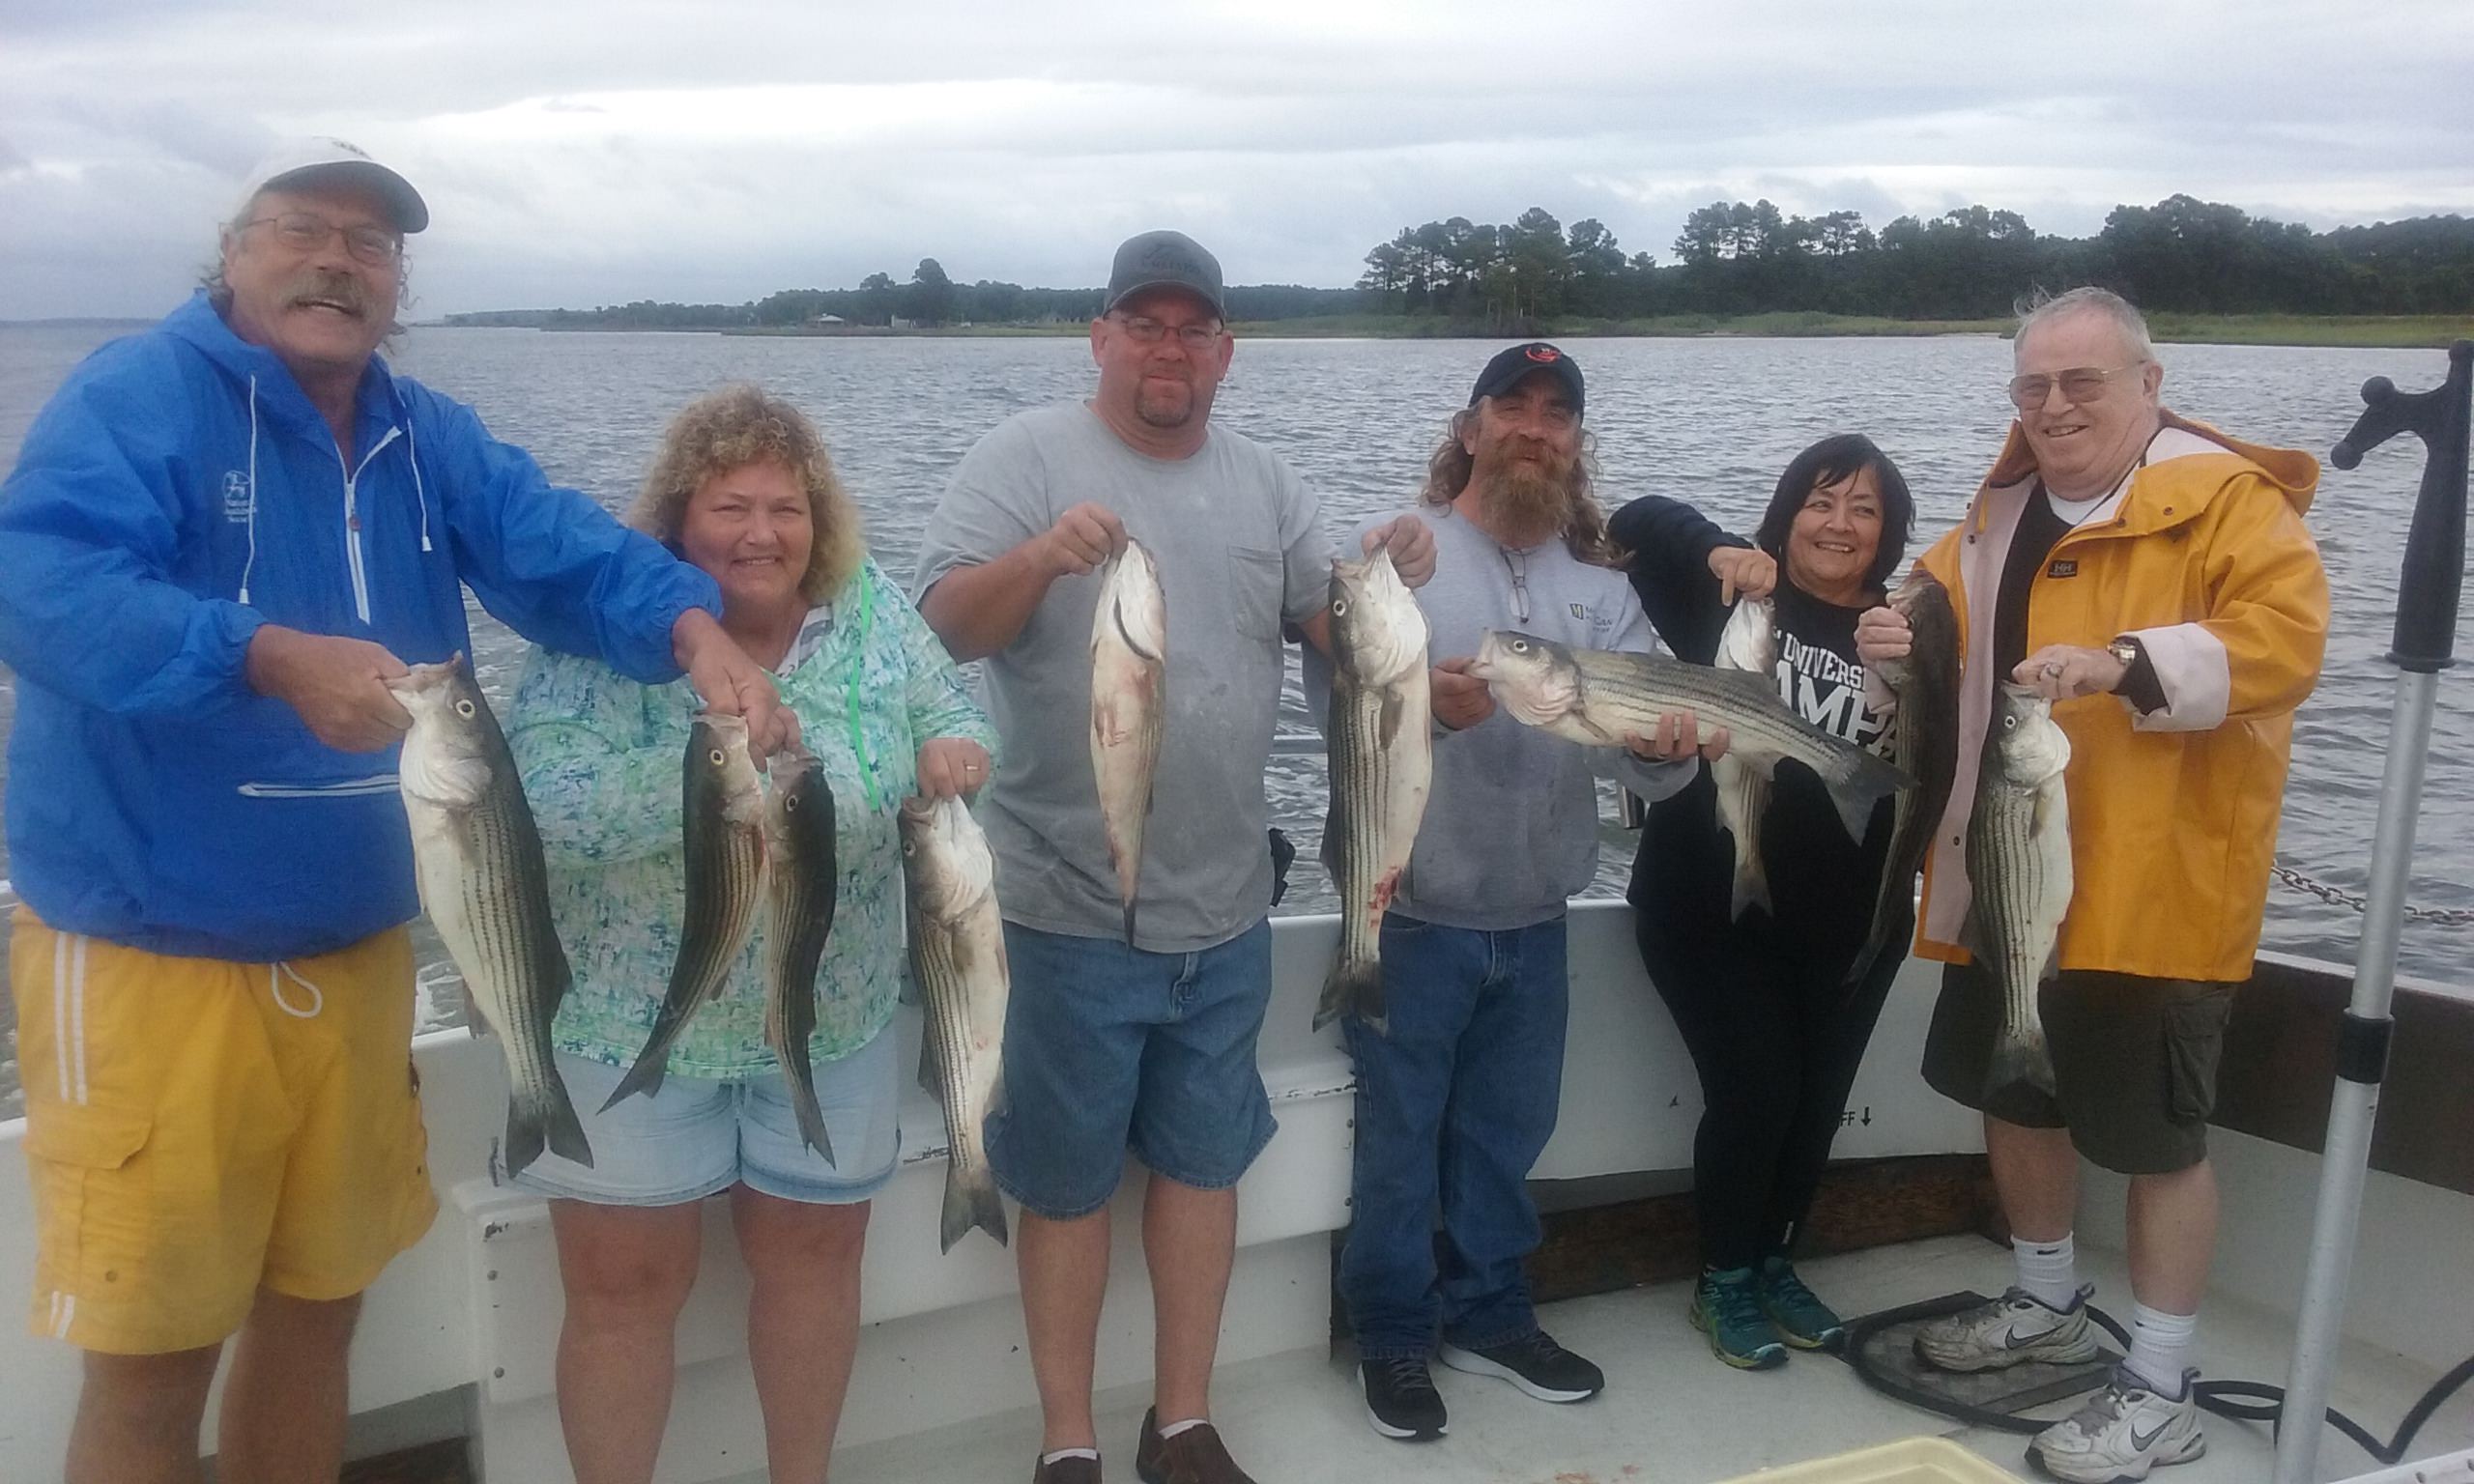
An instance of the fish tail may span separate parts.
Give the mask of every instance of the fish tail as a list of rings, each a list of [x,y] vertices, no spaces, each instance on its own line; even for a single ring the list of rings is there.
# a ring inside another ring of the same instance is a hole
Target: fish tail
[[[1001,1197],[992,1176],[984,1166],[966,1172],[959,1162],[949,1166],[940,1223],[941,1249],[948,1252],[973,1226],[984,1230],[1001,1245],[1009,1245],[1009,1231]]]
[[[2023,1082],[2050,1095],[2055,1092],[2055,1074],[2047,1041],[2040,1026],[2005,1026],[1995,1047],[1986,1080],[1987,1096]]]
[[[1852,958],[1842,980],[1842,987],[1852,989],[1860,985],[1876,961],[1885,944],[1884,932],[1877,927]]]
[[[1130,947],[1135,946],[1136,939],[1136,899],[1130,896],[1125,900],[1123,906],[1123,919],[1126,941]]]
[[[1345,1013],[1354,1016],[1379,1035],[1388,1030],[1380,959],[1373,955],[1352,956],[1343,951],[1327,976],[1312,1025],[1317,1031]]]
[[[548,1147],[562,1157],[589,1168],[594,1165],[593,1156],[576,1111],[562,1082],[554,1080],[549,1087],[542,1110]]]
[[[1876,803],[1909,784],[1905,773],[1863,749],[1850,747],[1825,780],[1835,811],[1850,840],[1860,842],[1864,838]]]
[[[815,1091],[806,1047],[802,1042],[783,1057],[785,1077],[793,1112],[803,1142],[818,1153],[829,1166],[836,1166],[836,1160]]]
[[[604,1113],[629,1096],[641,1092],[647,1096],[657,1093],[665,1077],[672,1033],[658,1027],[651,1040],[602,1106]]]
[[[594,1164],[590,1148],[562,1082],[555,1078],[531,1095],[519,1090],[510,1099],[503,1147],[504,1167],[509,1176],[524,1170],[548,1148],[567,1159],[590,1168]]]

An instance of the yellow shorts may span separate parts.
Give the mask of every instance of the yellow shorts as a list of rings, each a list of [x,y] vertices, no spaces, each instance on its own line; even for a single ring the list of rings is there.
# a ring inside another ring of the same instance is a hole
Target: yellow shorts
[[[429,1227],[438,1208],[426,1172],[426,1135],[410,1053],[413,968],[408,932],[394,928],[331,954],[272,965],[168,956],[50,929],[21,906],[15,916],[10,964],[27,1116],[25,1145],[40,1227],[31,1329],[95,1352],[158,1355],[216,1344],[241,1327],[261,1286],[297,1298],[335,1299],[360,1293]]]

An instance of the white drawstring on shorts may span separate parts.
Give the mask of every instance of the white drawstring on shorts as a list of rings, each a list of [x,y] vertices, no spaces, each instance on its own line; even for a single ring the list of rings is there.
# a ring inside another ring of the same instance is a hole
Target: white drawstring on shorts
[[[299,1018],[315,1018],[323,1010],[324,996],[319,986],[299,974],[286,962],[278,961],[270,966],[270,992],[274,1004],[285,1013]],[[286,998],[282,983],[285,978],[307,991],[310,997],[307,1010],[298,1008]]]

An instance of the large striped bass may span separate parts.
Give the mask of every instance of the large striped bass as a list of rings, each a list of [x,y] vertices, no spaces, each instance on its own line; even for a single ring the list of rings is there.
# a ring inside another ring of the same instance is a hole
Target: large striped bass
[[[1165,723],[1166,619],[1165,598],[1153,559],[1138,543],[1131,541],[1106,567],[1093,625],[1090,749],[1103,823],[1121,899],[1127,942],[1134,943],[1143,839],[1152,801],[1153,781]]]
[[[719,993],[746,943],[766,890],[765,800],[762,778],[751,756],[749,730],[743,717],[707,713],[696,718],[682,760],[682,828],[685,849],[685,915],[678,947],[665,995],[645,1048],[605,1103],[605,1109],[635,1092],[656,1092],[663,1081],[671,1047],[698,1011]]]
[[[1913,644],[1907,657],[1876,667],[1884,685],[1898,699],[1884,736],[1885,757],[1915,781],[1894,798],[1891,835],[1867,938],[1848,967],[1845,983],[1852,986],[1860,983],[1889,945],[1892,929],[1913,909],[1916,877],[1944,813],[1953,785],[1958,756],[1959,658],[1957,618],[1945,586],[1918,566],[1888,600],[1909,621]]]
[[[1875,803],[1906,782],[1905,775],[1868,751],[1807,723],[1781,699],[1773,677],[1694,665],[1648,653],[1577,649],[1519,632],[1489,630],[1468,672],[1487,681],[1492,698],[1519,722],[1587,746],[1623,746],[1625,735],[1652,736],[1663,715],[1693,712],[1704,738],[1722,727],[1733,734],[1730,751],[1769,778],[1779,760],[1791,757],[1812,770],[1827,787],[1849,839],[1861,841]]]
[[[1712,761],[1708,767],[1716,790],[1716,820],[1729,834],[1735,853],[1730,916],[1740,919],[1748,905],[1772,906],[1761,850],[1760,833],[1769,799],[1769,782],[1761,769],[1731,753]],[[1719,637],[1713,663],[1716,668],[1773,677],[1778,649],[1772,604],[1769,600],[1744,597],[1736,604]]]
[[[552,924],[541,842],[503,733],[461,654],[441,665],[417,665],[387,684],[413,719],[398,764],[421,902],[467,985],[474,1008],[499,1042],[509,1072],[511,1094],[503,1152],[508,1173],[523,1170],[547,1147],[579,1164],[592,1165],[592,1155],[553,1060],[550,1023],[570,982],[569,966]]]
[[[2038,1007],[2038,992],[2054,955],[2074,887],[2064,774],[2071,753],[2067,737],[2051,717],[2051,702],[2027,687],[2002,683],[1987,740],[1965,847],[1971,897],[1968,944],[1999,986],[2003,1002],[2002,1023],[1986,1075],[1987,1096],[2023,1080],[2050,1094],[2054,1089],[2054,1071]]]
[[[901,804],[899,823],[907,894],[911,964],[923,998],[923,1048],[948,1129],[949,1164],[940,1227],[941,1249],[948,1250],[975,1225],[1003,1244],[1009,1240],[1005,1213],[985,1154],[986,1115],[1003,1099],[1002,1049],[1010,982],[993,878],[993,860],[986,837],[962,801],[911,799]]]
[[[771,758],[772,789],[765,815],[770,908],[765,933],[765,1040],[779,1060],[802,1139],[831,1165],[835,1158],[816,1096],[809,1042],[817,1021],[817,977],[833,922],[838,893],[836,813],[830,785],[820,761],[796,744]]]
[[[1339,890],[1342,905],[1340,945],[1313,1019],[1317,1029],[1347,1012],[1380,1034],[1387,1027],[1379,948],[1381,922],[1396,892],[1425,808],[1432,782],[1431,702],[1427,660],[1428,625],[1385,549],[1361,561],[1335,560],[1329,602],[1334,669],[1327,731],[1331,801],[1324,836],[1324,858]]]

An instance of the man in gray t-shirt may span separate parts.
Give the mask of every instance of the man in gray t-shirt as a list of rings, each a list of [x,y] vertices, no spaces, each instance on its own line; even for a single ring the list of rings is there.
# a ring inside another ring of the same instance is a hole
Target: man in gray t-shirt
[[[1090,342],[1100,380],[1093,399],[1018,414],[966,455],[926,530],[913,595],[957,659],[983,661],[979,693],[1000,734],[1004,763],[977,809],[994,850],[1012,986],[1005,1044],[1007,1098],[986,1131],[995,1178],[1023,1207],[1017,1256],[1046,1433],[1035,1481],[1079,1484],[1101,1477],[1089,1396],[1109,1246],[1108,1205],[1130,1149],[1151,1172],[1144,1219],[1149,1270],[1161,1315],[1153,1409],[1136,1442],[1142,1477],[1248,1484],[1207,1419],[1207,1389],[1235,1241],[1235,1184],[1274,1131],[1254,1055],[1271,983],[1264,774],[1279,704],[1284,629],[1327,648],[1330,557],[1315,499],[1273,452],[1208,420],[1215,391],[1232,357],[1218,262],[1183,234],[1155,231],[1122,244]],[[1090,762],[1092,627],[1104,562],[1133,539],[1154,556],[1166,605],[1165,720],[1142,850],[1137,937],[1129,944]],[[1412,585],[1433,572],[1432,533],[1407,516],[1365,537],[1387,547]]]

